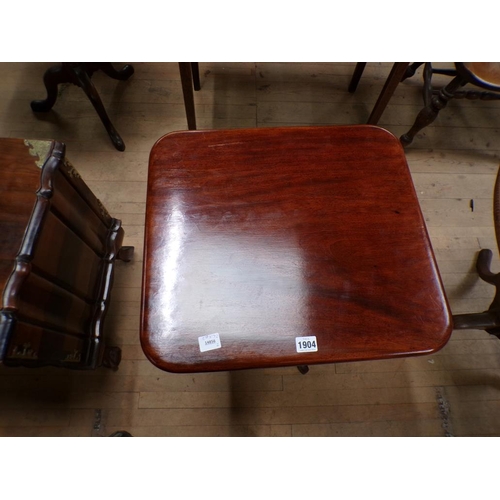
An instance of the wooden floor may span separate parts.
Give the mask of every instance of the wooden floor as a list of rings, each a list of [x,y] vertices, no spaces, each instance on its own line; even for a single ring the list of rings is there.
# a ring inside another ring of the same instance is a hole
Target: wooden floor
[[[107,336],[124,350],[119,371],[71,372],[54,369],[0,369],[0,436],[106,436],[121,428],[139,436],[500,436],[500,340],[479,331],[454,332],[448,345],[435,355],[397,360],[314,366],[305,377],[292,368],[187,375],[163,373],[146,360],[139,344],[139,322],[145,203],[148,154],[156,139],[171,131],[187,129],[177,63],[134,63],[135,73],[128,82],[118,82],[98,73],[93,78],[111,118],[127,145],[124,153],[115,150],[89,101],[78,87],[63,85],[53,112],[36,116],[30,109],[30,100],[46,97],[41,78],[51,63],[0,63],[0,136],[60,140],[67,144],[67,156],[111,214],[122,220],[126,233],[125,244],[137,247],[134,263],[117,263],[112,307],[106,323]],[[492,221],[492,190],[499,162],[500,102],[454,101],[443,111],[435,123],[420,133],[406,153],[452,310],[456,313],[486,310],[493,297],[493,287],[479,281],[474,271],[476,254],[481,247],[494,249],[493,270],[500,270]],[[369,62],[355,95],[346,91],[355,63],[200,63],[202,90],[195,95],[198,129],[365,123],[392,65]],[[399,136],[408,129],[421,107],[421,73],[400,85],[378,124]]]

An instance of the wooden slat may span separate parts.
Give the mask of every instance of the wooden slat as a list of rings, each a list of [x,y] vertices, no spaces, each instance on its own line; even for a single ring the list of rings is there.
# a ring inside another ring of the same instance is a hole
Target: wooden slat
[[[161,409],[112,409],[106,410],[106,426],[127,428],[139,425],[147,426],[158,426],[168,421],[170,425],[187,425],[198,426],[221,425],[279,425],[323,423],[360,422],[381,422],[389,420],[403,421],[438,418],[438,410],[435,402],[410,405],[401,404],[389,405],[370,405],[314,407],[295,407],[292,413],[286,408],[249,408],[241,412],[215,408]],[[92,414],[92,410],[71,410],[71,425],[77,427],[85,425]]]
[[[394,436],[409,437],[424,436],[439,437],[445,435],[441,420],[435,419],[421,419],[417,421],[392,421],[361,423],[309,424],[296,424],[292,425],[292,435],[298,437],[327,437],[331,436],[346,437],[387,437]]]
[[[288,425],[233,425],[210,425],[206,426],[202,425],[182,425],[132,426],[126,428],[133,436],[148,437],[245,437],[249,436],[254,437],[292,437],[292,426]],[[123,426],[119,427],[107,426],[105,431],[107,435],[117,431],[123,430]]]
[[[0,396],[0,407],[7,410],[55,409],[69,409],[121,408],[125,408],[138,405],[139,393],[131,392],[89,392],[85,391],[79,392],[69,392],[65,390],[54,391],[52,390],[41,390],[33,388],[16,392],[16,398],[12,398],[9,393],[2,393]]]
[[[22,427],[22,426],[12,425],[14,426],[4,426],[0,427],[0,436],[3,437],[90,437],[92,433],[91,427],[88,425],[81,427],[74,427],[66,426],[68,427],[38,425]]]
[[[14,426],[19,427],[36,427],[40,426],[63,427],[69,425],[71,417],[71,410],[65,408],[53,410],[49,409],[25,410],[0,410],[0,420],[2,423],[2,427],[10,427]]]

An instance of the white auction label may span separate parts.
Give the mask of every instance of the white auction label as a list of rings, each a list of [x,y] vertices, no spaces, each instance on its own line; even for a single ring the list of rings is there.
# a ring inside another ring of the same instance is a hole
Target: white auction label
[[[203,352],[215,349],[221,348],[221,343],[220,338],[218,333],[214,333],[200,337],[198,337],[200,351]]]
[[[318,351],[318,346],[317,341],[315,336],[309,336],[305,337],[295,337],[296,345],[296,352],[314,352]]]

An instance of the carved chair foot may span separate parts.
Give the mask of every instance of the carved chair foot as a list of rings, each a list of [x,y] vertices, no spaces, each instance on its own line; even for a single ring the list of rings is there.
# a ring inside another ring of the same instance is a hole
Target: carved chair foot
[[[44,75],[43,80],[47,93],[47,98],[43,100],[35,100],[31,102],[31,109],[35,112],[49,112],[54,105],[57,99],[58,85],[67,81],[67,76],[65,70],[60,66],[54,66],[47,70]]]
[[[495,279],[498,275],[491,272],[490,268],[493,254],[491,250],[487,249],[482,249],[479,253],[477,258],[476,265],[476,269],[478,274],[482,280],[487,282],[491,284],[496,284],[497,279]]]
[[[403,147],[405,147],[409,145],[413,142],[413,137],[411,137],[407,134],[403,134],[400,138],[400,141]]]
[[[30,103],[30,104],[32,111],[45,113],[51,110],[55,102],[55,100],[54,99],[54,103],[51,103],[49,99],[45,100],[35,100]]]
[[[106,346],[104,350],[104,354],[102,364],[104,367],[112,369],[113,371],[117,371],[121,360],[122,353],[120,348],[115,346]]]
[[[107,130],[109,136],[113,144],[117,150],[123,152],[125,149],[125,144],[123,140],[119,134],[111,123],[109,123],[108,126],[104,125]]]
[[[132,260],[134,253],[134,247],[132,246],[122,246],[118,252],[116,258],[117,259],[125,262],[129,262]]]
[[[297,368],[302,375],[304,375],[308,373],[309,369],[310,368],[306,365],[298,365]]]

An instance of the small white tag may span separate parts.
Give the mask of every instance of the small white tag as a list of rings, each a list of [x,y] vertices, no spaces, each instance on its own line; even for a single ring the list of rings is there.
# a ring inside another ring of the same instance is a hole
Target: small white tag
[[[200,351],[203,352],[215,349],[221,348],[221,343],[220,338],[218,333],[214,333],[200,337],[198,337]]]
[[[296,352],[314,352],[318,351],[318,346],[317,341],[315,336],[309,336],[305,337],[295,337],[296,347]]]

